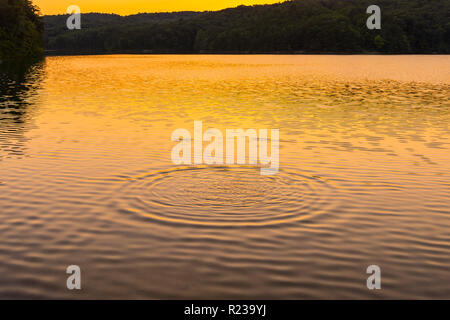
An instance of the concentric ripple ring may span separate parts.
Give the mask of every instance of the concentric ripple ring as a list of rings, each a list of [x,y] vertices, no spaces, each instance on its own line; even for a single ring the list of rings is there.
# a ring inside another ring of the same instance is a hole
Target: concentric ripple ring
[[[333,198],[332,193],[336,191],[326,180],[317,176],[311,176],[292,170],[282,170],[275,176],[264,176],[260,174],[260,168],[247,166],[193,166],[191,167],[177,167],[165,170],[152,172],[130,178],[122,185],[120,194],[124,195],[119,201],[118,205],[123,211],[162,222],[209,226],[265,226],[301,220],[310,218],[323,212],[330,205]]]

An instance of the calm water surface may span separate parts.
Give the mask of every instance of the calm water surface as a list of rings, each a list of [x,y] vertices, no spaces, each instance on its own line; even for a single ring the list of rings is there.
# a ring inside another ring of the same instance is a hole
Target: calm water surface
[[[450,56],[113,56],[51,57],[30,66],[0,65],[0,298],[324,298],[450,298]],[[217,167],[172,165],[170,134],[179,127],[193,131],[193,120],[201,120],[206,128],[280,128],[280,172],[275,176],[261,176],[258,168],[243,166]],[[82,268],[82,292],[66,290],[66,266],[74,264]],[[382,290],[376,292],[366,289],[366,268],[373,263],[382,268]]]

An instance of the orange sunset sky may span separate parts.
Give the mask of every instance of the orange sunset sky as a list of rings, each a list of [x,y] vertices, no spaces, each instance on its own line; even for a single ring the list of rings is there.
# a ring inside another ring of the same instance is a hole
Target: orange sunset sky
[[[62,14],[66,13],[67,7],[71,5],[76,5],[80,7],[82,13],[95,12],[110,13],[114,13],[122,15],[132,14],[142,12],[160,12],[183,11],[194,11],[217,10],[225,8],[234,7],[242,4],[246,5],[261,4],[266,4],[282,2],[282,0],[194,0],[34,0],[33,3],[37,5],[41,10],[42,14]]]

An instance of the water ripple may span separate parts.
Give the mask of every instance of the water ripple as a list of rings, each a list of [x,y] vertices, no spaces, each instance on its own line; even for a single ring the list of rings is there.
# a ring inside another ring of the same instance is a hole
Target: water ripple
[[[117,194],[126,195],[119,200],[119,207],[126,211],[151,219],[166,222],[208,226],[265,226],[291,222],[311,218],[323,212],[336,197],[330,195],[336,192],[335,188],[318,176],[311,176],[292,170],[281,170],[278,175],[269,177],[260,175],[260,168],[254,167],[232,166],[196,166],[194,167],[178,167],[167,170],[153,172],[128,179]]]

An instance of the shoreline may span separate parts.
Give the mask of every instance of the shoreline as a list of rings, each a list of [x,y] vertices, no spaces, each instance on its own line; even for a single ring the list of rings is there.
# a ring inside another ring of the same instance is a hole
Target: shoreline
[[[354,53],[332,52],[317,52],[319,53],[311,52],[172,52],[168,51],[158,52],[149,52],[149,50],[145,50],[141,51],[129,51],[107,52],[52,52],[48,51],[44,52],[44,57],[59,56],[81,56],[104,55],[256,55],[300,55],[331,55],[354,56],[373,56],[377,55],[384,56],[410,56],[419,55],[434,56],[439,55],[446,56],[450,54],[446,53],[386,53],[376,52]]]

